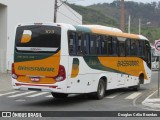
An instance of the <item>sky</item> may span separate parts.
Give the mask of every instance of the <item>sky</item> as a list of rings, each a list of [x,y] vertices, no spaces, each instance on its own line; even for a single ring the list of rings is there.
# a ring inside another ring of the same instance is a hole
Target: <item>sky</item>
[[[98,3],[110,3],[114,1],[115,0],[68,0],[69,3],[74,3],[79,5],[86,6]],[[160,0],[124,0],[127,1],[133,1],[137,2],[150,3],[156,1],[156,2],[160,1]]]

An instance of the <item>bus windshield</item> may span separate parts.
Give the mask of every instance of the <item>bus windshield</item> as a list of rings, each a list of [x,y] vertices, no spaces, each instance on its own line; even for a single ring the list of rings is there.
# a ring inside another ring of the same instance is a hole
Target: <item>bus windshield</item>
[[[15,46],[17,51],[20,52],[54,52],[58,51],[60,47],[61,37],[61,29],[60,27],[48,26],[35,26],[30,25],[32,26],[22,26],[17,28],[16,35]]]

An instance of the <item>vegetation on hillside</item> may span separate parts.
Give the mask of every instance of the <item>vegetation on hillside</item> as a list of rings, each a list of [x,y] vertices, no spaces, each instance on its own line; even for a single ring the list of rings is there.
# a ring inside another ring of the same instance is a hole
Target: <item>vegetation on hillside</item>
[[[131,33],[139,34],[139,29],[138,27],[139,23],[139,19],[141,19],[141,26],[142,26],[141,30],[141,34],[147,37],[152,42],[154,42],[154,40],[160,39],[160,2],[144,3],[139,3],[131,1],[127,1],[126,3],[125,1],[125,15],[126,27],[126,31],[127,33],[128,20],[129,14],[131,17]],[[82,6],[78,6],[73,4],[69,4],[70,6],[71,7],[78,12],[83,16],[83,24],[97,24],[119,28],[120,24],[120,1],[118,0],[113,1],[115,2],[110,3],[96,4],[89,6],[86,7]]]

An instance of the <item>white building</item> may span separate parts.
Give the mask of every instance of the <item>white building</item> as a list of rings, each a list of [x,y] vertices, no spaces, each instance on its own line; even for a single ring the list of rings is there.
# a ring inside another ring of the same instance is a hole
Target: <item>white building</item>
[[[13,61],[14,42],[15,26],[19,23],[33,23],[38,22],[36,23],[45,22],[53,22],[54,16],[54,8],[55,0],[0,0],[0,72],[6,72],[7,70],[11,70],[11,65]],[[82,24],[82,16],[69,7],[65,4],[62,4],[62,2],[58,1],[58,5],[61,6],[58,8],[57,17],[57,22],[62,23],[78,24]]]

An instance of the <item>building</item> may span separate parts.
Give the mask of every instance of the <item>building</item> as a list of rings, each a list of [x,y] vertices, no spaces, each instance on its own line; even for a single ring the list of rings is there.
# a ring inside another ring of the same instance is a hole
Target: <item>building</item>
[[[55,0],[0,0],[0,72],[6,72],[7,70],[11,70],[11,65],[13,61],[14,41],[15,30],[15,26],[19,23],[33,23],[38,22],[36,23],[45,22],[53,22],[54,16],[54,10]],[[82,16],[65,4],[62,1],[58,0],[58,6],[57,18],[57,22],[63,23],[78,24],[82,24]]]

